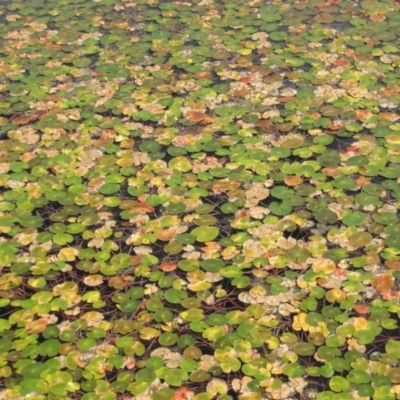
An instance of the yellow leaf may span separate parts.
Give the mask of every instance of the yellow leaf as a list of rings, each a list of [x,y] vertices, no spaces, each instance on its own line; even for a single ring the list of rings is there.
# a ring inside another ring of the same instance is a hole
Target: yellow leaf
[[[293,321],[292,328],[297,331],[301,331],[302,330],[308,332],[310,329],[310,325],[305,321],[307,316],[307,314],[303,313],[301,313],[295,316],[294,315]]]
[[[243,48],[245,49],[240,49],[236,52],[244,56],[250,55],[252,52],[252,50],[251,49]]]
[[[368,321],[365,319],[361,317],[355,317],[357,318],[353,318],[353,325],[356,331],[360,330],[364,330],[368,328]]]

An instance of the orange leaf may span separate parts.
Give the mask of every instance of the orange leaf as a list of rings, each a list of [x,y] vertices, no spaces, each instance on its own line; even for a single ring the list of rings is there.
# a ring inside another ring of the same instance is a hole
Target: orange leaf
[[[362,109],[354,111],[356,112],[356,114],[355,119],[358,120],[365,118],[368,118],[372,116],[373,115],[371,111],[367,110],[360,110]]]
[[[103,139],[110,138],[114,138],[116,136],[116,132],[114,130],[110,129],[106,129],[101,133],[100,138]]]
[[[169,241],[175,238],[177,234],[175,230],[171,229],[163,229],[165,230],[160,230],[155,232],[154,234],[156,237],[158,239],[162,241]]]
[[[377,22],[381,22],[385,20],[386,18],[386,16],[384,15],[371,15],[370,18],[371,21]]]
[[[138,198],[139,202],[143,203],[145,202],[148,195],[147,194],[143,194],[138,196],[137,195],[137,200]]]
[[[171,400],[186,400],[188,397],[193,395],[194,393],[194,392],[185,387],[180,387],[175,393]]]
[[[351,64],[352,63],[348,60],[343,58],[340,58],[338,59],[334,62],[335,66],[347,66]]]
[[[359,314],[368,314],[369,312],[369,306],[366,304],[356,304],[353,306],[353,310],[357,312]]]
[[[340,172],[338,168],[336,167],[327,167],[323,169],[322,172],[325,176],[337,176]]]
[[[136,211],[142,213],[149,213],[154,212],[154,207],[143,203],[139,203],[137,204],[131,208],[131,211]]]
[[[356,179],[356,181],[357,185],[362,186],[366,184],[369,184],[370,182],[371,181],[367,178],[363,176],[360,176],[360,177]]]
[[[372,286],[377,290],[379,291],[383,291],[388,290],[392,288],[394,284],[394,280],[392,276],[388,274],[380,274],[375,277],[372,282]]]
[[[203,120],[208,117],[207,116],[205,113],[197,111],[188,111],[184,115],[187,120],[191,122],[198,122]]]
[[[166,272],[170,272],[174,271],[177,267],[177,263],[169,262],[165,262],[161,264],[160,264],[159,268],[163,271]]]
[[[201,250],[205,252],[211,252],[220,251],[221,249],[221,247],[218,242],[215,241],[205,242],[205,247],[202,247]]]
[[[37,320],[29,322],[26,326],[27,331],[28,329],[29,334],[37,334],[42,332],[46,329],[47,325],[47,321],[44,319],[42,318]]]
[[[208,79],[212,78],[212,73],[209,71],[202,71],[195,74],[194,73],[194,78],[197,79]]]
[[[333,121],[332,123],[328,124],[328,128],[333,131],[335,131],[340,130],[343,126],[343,124],[341,122],[337,121]]]
[[[389,120],[393,122],[398,120],[399,118],[398,114],[391,112],[381,112],[380,114],[379,112],[379,117],[384,119]]]
[[[301,184],[303,179],[297,176],[286,176],[284,179],[285,184],[289,186],[297,186]]]

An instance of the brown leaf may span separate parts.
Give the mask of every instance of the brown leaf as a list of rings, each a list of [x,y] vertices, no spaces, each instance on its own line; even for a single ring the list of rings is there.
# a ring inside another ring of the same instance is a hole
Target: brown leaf
[[[194,73],[194,78],[197,79],[208,79],[212,78],[213,74],[209,71],[202,71],[195,74]]]
[[[380,263],[380,257],[379,255],[375,253],[370,252],[366,254],[366,260],[368,264]]]
[[[134,266],[139,265],[143,257],[143,256],[138,255],[134,255],[129,258],[130,265]]]
[[[122,289],[128,285],[128,282],[121,276],[115,276],[111,278],[110,277],[108,285],[113,288],[116,289]]]
[[[388,269],[393,270],[400,270],[400,261],[385,261],[385,265]]]
[[[233,97],[236,97],[243,98],[250,94],[250,90],[248,88],[244,87],[244,88],[233,90],[231,92]]]
[[[154,207],[146,204],[144,203],[139,203],[137,204],[131,208],[131,211],[136,211],[142,213],[150,213],[154,212]]]
[[[340,58],[338,59],[334,62],[335,66],[347,66],[351,64],[351,63],[348,59]]]
[[[285,103],[291,101],[292,101],[296,98],[293,96],[282,96],[277,99],[282,103]]]
[[[12,118],[12,123],[13,123],[17,125],[24,125],[32,121],[32,117],[30,116],[19,116],[13,119]]]
[[[93,144],[95,147],[99,147],[99,148],[108,146],[114,142],[113,138],[105,137],[100,139],[99,139],[93,142]]]
[[[270,127],[274,124],[273,123],[271,120],[267,119],[261,119],[255,123],[255,125],[256,127],[261,129]]]
[[[393,122],[398,120],[400,118],[398,114],[391,112],[381,112],[380,114],[379,112],[379,117],[383,119],[388,120]]]

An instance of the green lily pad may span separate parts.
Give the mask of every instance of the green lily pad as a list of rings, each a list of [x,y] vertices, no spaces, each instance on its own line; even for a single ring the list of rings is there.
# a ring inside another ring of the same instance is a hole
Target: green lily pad
[[[195,236],[197,241],[202,242],[206,242],[214,240],[219,234],[219,230],[217,227],[207,226],[201,226],[203,227],[199,227],[192,230],[191,235]]]

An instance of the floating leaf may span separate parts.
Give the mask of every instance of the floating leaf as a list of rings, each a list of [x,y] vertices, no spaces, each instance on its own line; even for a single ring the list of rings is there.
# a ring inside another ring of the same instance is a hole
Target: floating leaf
[[[202,227],[199,227],[192,230],[191,234],[196,237],[196,240],[200,242],[206,242],[214,240],[218,235],[220,230],[216,227],[206,226]]]
[[[394,280],[392,276],[388,274],[380,274],[376,276],[375,276],[373,280],[372,281],[372,286],[378,290],[378,291],[382,291],[391,289],[392,288],[394,284]]]

